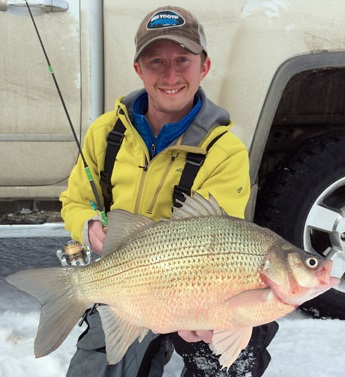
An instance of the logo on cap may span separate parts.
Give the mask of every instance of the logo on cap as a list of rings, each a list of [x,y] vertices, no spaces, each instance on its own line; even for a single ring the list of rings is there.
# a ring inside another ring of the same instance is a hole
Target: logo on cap
[[[149,31],[150,30],[180,26],[181,26],[185,24],[185,19],[175,12],[166,10],[167,11],[160,11],[155,13],[151,18],[146,27]]]

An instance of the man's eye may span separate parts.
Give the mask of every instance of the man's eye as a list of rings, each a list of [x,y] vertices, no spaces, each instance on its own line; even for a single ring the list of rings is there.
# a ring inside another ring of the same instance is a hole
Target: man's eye
[[[184,56],[183,57],[179,57],[178,60],[178,62],[182,63],[187,62],[188,62],[188,57]]]

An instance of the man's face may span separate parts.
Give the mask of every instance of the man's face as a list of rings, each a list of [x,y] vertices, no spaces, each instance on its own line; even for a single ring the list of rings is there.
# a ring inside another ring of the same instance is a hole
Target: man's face
[[[201,55],[194,55],[174,42],[166,40],[162,40],[151,43],[140,56],[139,61],[134,63],[134,67],[137,73],[143,82],[149,98],[149,111],[152,116],[155,112],[162,113],[168,113],[178,120],[187,114],[193,106],[194,96],[199,87],[202,80],[208,72],[210,67],[210,60],[208,57],[202,64],[201,59]]]

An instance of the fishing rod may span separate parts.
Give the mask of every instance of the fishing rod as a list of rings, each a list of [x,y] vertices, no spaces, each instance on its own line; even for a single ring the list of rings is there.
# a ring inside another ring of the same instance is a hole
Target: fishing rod
[[[93,201],[90,201],[92,207],[95,211],[99,210],[102,220],[104,226],[108,226],[108,220],[103,206],[88,165],[84,155],[74,127],[62,94],[55,75],[52,65],[50,63],[48,55],[45,48],[38,29],[29,5],[27,0],[25,0],[26,5],[29,13],[38,38],[44,54],[48,67],[50,73],[53,80],[66,115],[71,130],[75,141],[77,145],[79,153],[82,159],[85,171],[93,192],[96,201],[97,207]]]

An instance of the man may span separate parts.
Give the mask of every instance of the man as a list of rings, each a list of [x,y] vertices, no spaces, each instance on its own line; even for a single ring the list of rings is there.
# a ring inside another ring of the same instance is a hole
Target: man
[[[243,143],[229,131],[232,125],[228,112],[212,103],[199,86],[210,70],[211,62],[207,54],[206,40],[202,26],[191,13],[181,7],[167,6],[156,9],[147,15],[140,25],[136,35],[136,51],[134,61],[134,69],[143,82],[144,89],[130,94],[116,101],[115,110],[103,115],[94,122],[86,134],[83,151],[97,188],[101,193],[100,180],[104,166],[108,135],[119,119],[124,128],[124,133],[111,176],[111,210],[122,209],[147,216],[155,220],[171,217],[173,204],[174,188],[178,186],[186,164],[187,152],[207,156],[191,184],[191,189],[206,197],[212,194],[224,210],[232,216],[243,217],[250,189],[248,155]],[[212,331],[179,332],[175,334],[160,336],[150,333],[142,342],[133,345],[120,363],[113,366],[107,364],[102,330],[97,312],[92,310],[86,317],[89,328],[79,341],[77,352],[73,358],[67,376],[162,376],[164,365],[171,355],[173,343],[177,352],[184,358],[185,367],[182,376],[244,376],[249,372],[253,376],[261,376],[268,364],[269,358],[266,348],[277,330],[275,324],[255,328],[249,344],[229,371],[222,371],[217,357],[213,355],[208,345],[212,338]],[[61,194],[62,214],[66,226],[73,238],[89,245],[93,251],[101,255],[103,242],[106,236],[100,216],[96,215],[90,205],[93,195],[80,158],[71,174],[67,190]]]

